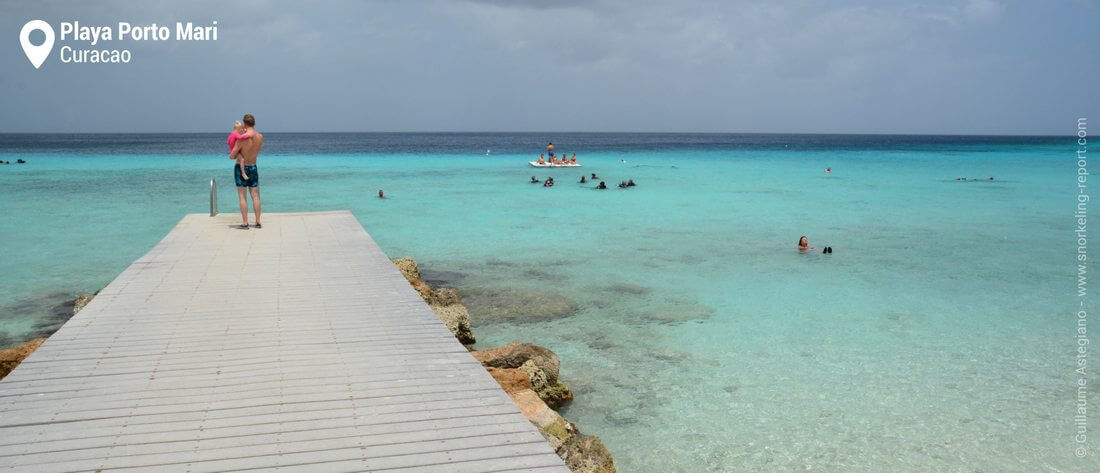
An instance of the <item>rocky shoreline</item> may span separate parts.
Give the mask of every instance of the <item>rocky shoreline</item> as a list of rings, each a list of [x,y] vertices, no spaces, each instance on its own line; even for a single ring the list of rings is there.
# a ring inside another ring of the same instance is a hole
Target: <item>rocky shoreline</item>
[[[478,350],[472,347],[476,340],[470,326],[470,315],[457,291],[451,288],[433,288],[423,280],[417,263],[411,258],[400,258],[392,261],[459,341],[463,343],[509,395],[522,413],[539,431],[573,473],[612,473],[616,471],[613,458],[598,436],[583,434],[577,426],[553,410],[573,400],[573,393],[560,379],[560,358],[549,349],[528,343],[512,342],[505,346]]]

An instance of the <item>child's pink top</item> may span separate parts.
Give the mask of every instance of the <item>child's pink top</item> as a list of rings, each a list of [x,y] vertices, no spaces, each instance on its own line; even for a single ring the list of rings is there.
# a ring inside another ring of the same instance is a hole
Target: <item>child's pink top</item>
[[[243,133],[231,132],[228,137],[227,142],[230,151],[232,151],[238,139],[248,139],[252,137],[246,132]]]

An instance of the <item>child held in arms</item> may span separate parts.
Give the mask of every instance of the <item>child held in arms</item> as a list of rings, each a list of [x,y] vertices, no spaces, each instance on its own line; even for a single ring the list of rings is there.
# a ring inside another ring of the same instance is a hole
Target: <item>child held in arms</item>
[[[252,135],[248,133],[241,121],[235,121],[234,123],[233,130],[228,137],[227,142],[230,152],[232,152],[238,139],[249,139]],[[239,149],[236,156],[231,155],[230,158],[235,159],[238,166],[239,166],[241,175],[243,179],[248,180],[249,178],[245,170],[242,156]]]

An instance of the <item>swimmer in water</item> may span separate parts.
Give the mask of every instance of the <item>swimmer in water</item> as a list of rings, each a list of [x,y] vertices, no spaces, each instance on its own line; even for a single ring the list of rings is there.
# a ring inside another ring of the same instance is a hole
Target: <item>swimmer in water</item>
[[[378,194],[378,198],[383,199],[385,198],[384,193],[382,189],[379,189]]]
[[[627,183],[626,181],[626,186],[628,187],[632,187],[636,186],[636,185],[632,179],[628,179]]]
[[[530,183],[537,183],[541,182],[534,176],[531,176],[530,181]]]
[[[544,187],[551,187],[554,185],[554,181],[552,177],[548,177],[546,181],[543,184]]]
[[[579,179],[581,180],[578,182],[583,184],[587,182],[586,177],[587,176],[581,175],[583,176]]]
[[[595,173],[591,173],[591,179],[594,180],[599,179],[599,178]]]
[[[800,237],[798,242],[797,247],[800,252],[806,252],[814,250],[809,244],[808,237],[804,235]]]
[[[597,189],[607,189],[607,187],[604,181],[600,181],[599,185],[598,183]]]
[[[833,173],[832,172],[831,168],[826,168],[824,171],[825,173],[829,174]]]
[[[797,247],[800,252],[804,253],[809,252],[815,249],[809,245],[808,237],[804,235],[800,237]],[[831,246],[827,246],[823,248],[822,254],[831,254],[832,250]]]

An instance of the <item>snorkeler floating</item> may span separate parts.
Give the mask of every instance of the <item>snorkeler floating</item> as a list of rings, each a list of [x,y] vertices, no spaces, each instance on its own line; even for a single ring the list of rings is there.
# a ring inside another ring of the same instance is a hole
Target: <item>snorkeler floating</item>
[[[807,236],[803,235],[800,238],[797,244],[798,251],[802,253],[807,253],[815,250],[810,246],[809,241]],[[825,246],[822,251],[823,254],[830,254],[834,251],[831,246]]]
[[[958,181],[975,182],[983,181],[985,182],[994,181],[994,177],[991,176],[987,178],[974,178],[958,177],[954,180]]]

